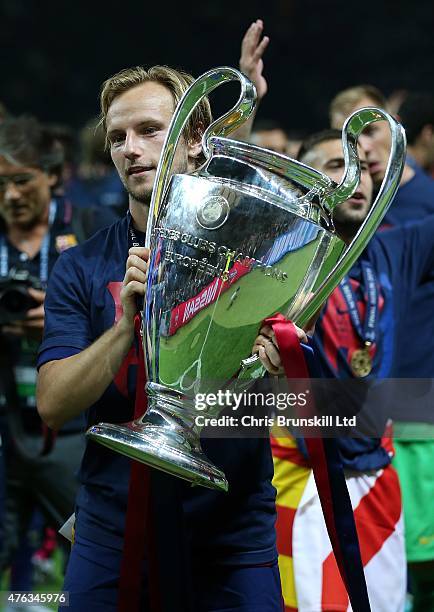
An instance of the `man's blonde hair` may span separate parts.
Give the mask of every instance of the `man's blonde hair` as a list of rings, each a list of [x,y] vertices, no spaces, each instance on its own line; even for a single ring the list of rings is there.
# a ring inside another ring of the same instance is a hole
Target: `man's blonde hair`
[[[100,96],[101,117],[100,122],[106,133],[106,120],[108,111],[114,99],[123,93],[134,87],[150,81],[158,83],[164,86],[172,93],[175,107],[187,89],[194,81],[194,77],[186,72],[161,65],[157,65],[147,69],[140,66],[125,69],[112,76],[103,83]],[[184,130],[184,139],[190,143],[199,142],[204,131],[212,121],[211,109],[208,98],[204,97],[195,109],[190,117]]]
[[[342,91],[334,97],[329,106],[329,118],[331,127],[341,129],[346,119],[351,113],[354,108],[362,99],[367,98],[371,99],[374,105],[386,110],[387,103],[386,99],[379,89],[371,85],[361,85],[349,88]]]

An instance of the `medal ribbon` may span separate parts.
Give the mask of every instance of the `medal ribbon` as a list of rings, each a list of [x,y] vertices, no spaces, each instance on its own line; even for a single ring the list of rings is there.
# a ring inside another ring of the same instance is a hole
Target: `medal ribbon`
[[[143,564],[145,556],[147,558],[150,612],[161,612],[156,544],[151,505],[151,472],[148,466],[133,460],[131,467],[125,527],[125,532],[120,575],[118,608],[118,612],[136,612],[140,609],[143,581]],[[138,313],[135,318],[135,332],[138,349],[138,371],[136,385],[136,398],[134,412],[134,419],[140,418],[147,407],[147,400],[145,390],[146,379],[144,365],[143,347],[141,337],[141,317]]]
[[[378,288],[374,271],[370,263],[366,261],[361,262],[364,289],[366,292],[366,311],[363,328],[362,325],[355,295],[351,284],[347,276],[342,280],[340,284],[341,291],[347,305],[352,324],[357,334],[365,345],[375,344],[377,337],[378,318],[379,314],[378,301],[379,295]]]
[[[371,612],[353,512],[336,439],[321,437],[321,432],[318,428],[317,437],[304,437],[327,529],[340,573],[345,586],[354,612]],[[273,328],[287,379],[303,378],[308,386],[309,372],[293,323],[279,313],[263,321]],[[310,404],[312,413],[316,412],[314,406]],[[314,395],[310,393],[311,403]]]

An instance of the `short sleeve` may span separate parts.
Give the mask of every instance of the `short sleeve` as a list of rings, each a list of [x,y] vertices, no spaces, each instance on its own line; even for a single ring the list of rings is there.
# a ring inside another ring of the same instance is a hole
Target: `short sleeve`
[[[72,347],[54,347],[43,350],[38,355],[37,367],[38,369],[44,364],[54,360],[59,360],[67,358],[72,356],[81,352],[80,350]]]
[[[38,367],[47,361],[47,354],[53,359],[60,359],[81,351],[88,347],[93,341],[91,330],[89,302],[89,281],[80,262],[80,251],[74,248],[66,251],[59,257],[50,276],[45,303],[45,317],[44,336],[39,350],[38,361]]]

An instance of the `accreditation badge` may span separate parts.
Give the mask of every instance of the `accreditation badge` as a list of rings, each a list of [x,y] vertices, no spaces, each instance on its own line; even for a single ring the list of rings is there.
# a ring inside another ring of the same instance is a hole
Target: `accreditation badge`
[[[37,371],[35,367],[29,366],[21,366],[15,366],[14,371],[17,393],[21,403],[27,407],[36,407],[36,389]]]

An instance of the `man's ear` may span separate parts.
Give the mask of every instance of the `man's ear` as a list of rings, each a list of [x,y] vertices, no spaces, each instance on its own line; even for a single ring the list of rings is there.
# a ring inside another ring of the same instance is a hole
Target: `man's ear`
[[[432,142],[434,131],[433,126],[430,124],[426,124],[422,129],[420,133],[420,140],[425,144],[428,146],[432,146]]]
[[[197,142],[193,142],[189,143],[187,147],[188,157],[188,172],[192,172],[202,163],[203,159],[201,159],[202,150],[202,146],[201,141]]]
[[[198,157],[202,152],[202,144],[200,140],[199,142],[197,142],[189,143],[188,148],[188,157],[194,159]]]
[[[58,181],[58,176],[55,174],[50,174],[52,173],[48,174],[48,183],[50,188],[53,188],[56,184]]]

